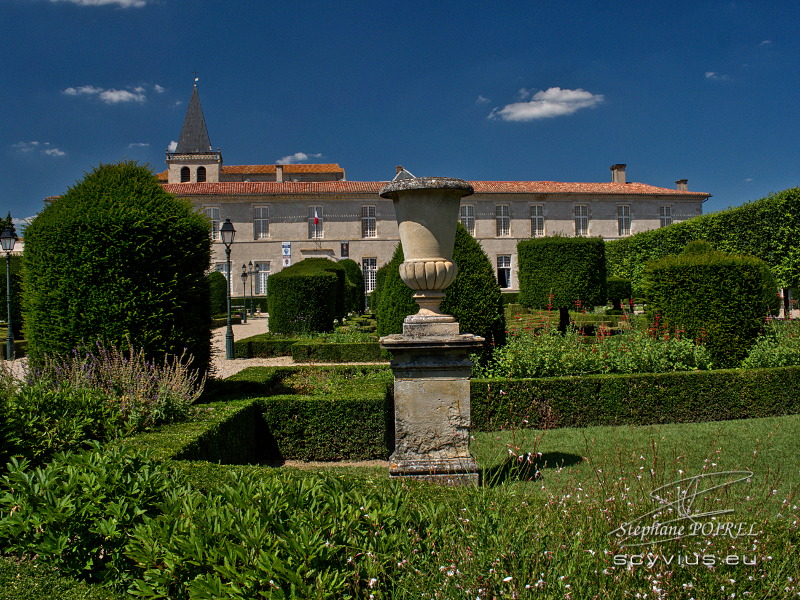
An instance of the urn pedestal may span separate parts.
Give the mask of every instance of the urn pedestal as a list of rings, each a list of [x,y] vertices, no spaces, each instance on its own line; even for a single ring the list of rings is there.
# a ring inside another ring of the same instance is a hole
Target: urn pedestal
[[[390,458],[389,476],[420,479],[455,485],[479,483],[479,468],[470,453],[470,395],[469,378],[472,364],[468,358],[485,340],[471,334],[460,334],[459,325],[452,316],[441,313],[440,304],[445,290],[456,278],[457,268],[452,258],[459,204],[462,197],[473,193],[472,187],[463,180],[448,178],[416,178],[404,171],[380,191],[380,195],[394,201],[405,261],[400,266],[400,277],[413,291],[420,311],[405,318],[402,334],[386,336],[381,339],[381,346],[393,353],[395,420],[395,449]]]

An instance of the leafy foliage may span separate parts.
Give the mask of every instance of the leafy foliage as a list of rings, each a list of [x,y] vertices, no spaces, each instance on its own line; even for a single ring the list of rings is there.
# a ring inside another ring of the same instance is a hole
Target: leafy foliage
[[[99,166],[45,208],[26,229],[24,284],[25,329],[30,359],[39,363],[48,354],[68,355],[73,348],[92,344],[96,340],[119,345],[129,340],[133,347],[141,348],[149,359],[162,359],[167,355],[180,355],[187,349],[199,371],[206,371],[210,356],[210,322],[209,293],[205,276],[210,260],[209,220],[193,210],[189,203],[167,194],[147,168],[131,162]]]
[[[648,302],[647,309],[654,322],[658,319],[657,327],[701,341],[707,346],[717,367],[737,367],[764,326],[765,318],[777,302],[777,284],[767,264],[757,258],[710,251],[667,256],[649,264],[643,273],[643,288]]]
[[[132,563],[120,552],[128,542],[133,526],[148,514],[155,514],[157,505],[164,500],[168,491],[176,489],[174,478],[170,468],[124,447],[102,447],[94,443],[86,453],[60,454],[45,467],[32,470],[26,460],[12,459],[1,481],[6,491],[0,498],[0,543],[6,551],[21,556],[37,555],[39,561],[56,567],[64,574],[92,581],[116,581],[125,579]]]
[[[191,371],[178,358],[156,365],[147,362],[142,352],[123,352],[116,348],[98,346],[94,353],[78,354],[66,359],[55,357],[45,359],[40,369],[28,372],[22,381],[17,381],[8,368],[0,369],[0,407],[2,426],[0,433],[0,457],[18,454],[37,464],[49,459],[56,452],[82,448],[88,440],[104,441],[144,430],[159,424],[184,420],[189,416],[192,404],[201,395],[203,382],[197,380],[197,371]]]
[[[743,368],[768,368],[800,365],[800,321],[787,321],[769,320],[762,335],[760,335],[741,364]]]
[[[697,217],[659,229],[640,233],[607,243],[606,248],[609,272],[632,280],[635,294],[640,297],[643,272],[647,263],[670,254],[677,254],[692,240],[705,240],[720,251],[758,257],[770,266],[780,287],[800,287],[800,269],[796,268],[800,260],[800,188],[791,188],[738,207]]]

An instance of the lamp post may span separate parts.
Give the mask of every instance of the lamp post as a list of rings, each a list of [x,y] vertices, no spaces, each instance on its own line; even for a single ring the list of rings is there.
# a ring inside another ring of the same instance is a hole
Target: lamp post
[[[230,360],[234,358],[234,339],[231,321],[231,280],[232,276],[231,269],[231,261],[230,257],[232,244],[235,236],[235,230],[230,220],[227,218],[220,228],[220,234],[221,240],[225,247],[227,268],[227,329],[225,338],[226,344],[226,359]]]
[[[7,271],[6,275],[7,313],[8,316],[7,321],[6,356],[7,360],[12,360],[14,357],[14,343],[11,310],[10,264],[11,252],[13,251],[17,238],[13,224],[10,224],[0,235],[0,242],[2,250],[6,252],[6,261]]]
[[[254,270],[252,261],[248,261],[248,274],[250,278],[250,304],[251,316],[255,315],[255,309],[254,296],[253,291],[254,277],[258,270],[254,271]]]
[[[247,277],[248,279],[247,267],[243,263],[241,276],[243,287],[243,302],[244,306],[243,311],[243,318],[242,322],[247,324]]]

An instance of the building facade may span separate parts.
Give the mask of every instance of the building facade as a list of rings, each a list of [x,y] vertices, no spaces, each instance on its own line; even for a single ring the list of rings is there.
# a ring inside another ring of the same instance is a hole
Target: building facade
[[[304,258],[321,255],[335,260],[349,257],[362,265],[367,292],[373,290],[376,270],[389,261],[400,240],[392,201],[380,198],[378,191],[389,181],[365,182],[347,181],[344,170],[337,164],[223,165],[221,151],[212,151],[197,91],[195,86],[176,149],[167,154],[167,170],[158,175],[166,191],[188,200],[211,219],[215,268],[225,273],[225,253],[218,234],[220,223],[229,218],[237,231],[231,253],[234,295],[244,294],[240,270],[251,262],[259,268],[259,275],[246,283],[258,295],[266,293],[268,275]],[[598,183],[573,183],[542,181],[471,181],[476,193],[462,199],[459,219],[481,244],[494,265],[502,289],[517,290],[516,244],[521,240],[554,234],[597,236],[612,240],[702,215],[702,203],[711,195],[689,191],[686,180],[679,180],[675,190],[626,181],[626,165],[618,164],[611,166],[611,181]]]

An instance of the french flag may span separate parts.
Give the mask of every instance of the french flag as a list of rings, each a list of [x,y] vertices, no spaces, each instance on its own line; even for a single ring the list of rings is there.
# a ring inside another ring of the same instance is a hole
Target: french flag
[[[313,220],[314,225],[318,225],[319,223],[317,208],[315,206],[314,215],[314,222]]]

